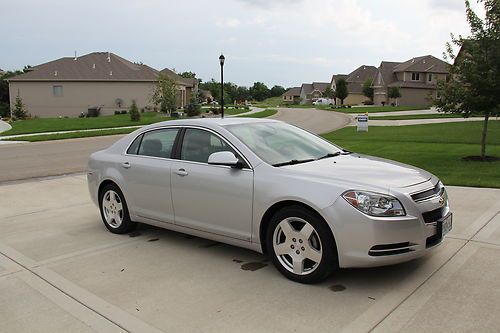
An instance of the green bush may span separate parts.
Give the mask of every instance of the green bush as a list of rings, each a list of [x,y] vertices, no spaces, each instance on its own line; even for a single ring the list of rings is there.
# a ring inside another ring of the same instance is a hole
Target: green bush
[[[24,105],[20,96],[18,95],[16,98],[13,113],[13,117],[16,119],[25,119],[28,117],[28,113]]]
[[[129,110],[130,116],[131,121],[139,121],[141,117],[141,115],[138,108],[135,100],[132,100],[132,103]]]

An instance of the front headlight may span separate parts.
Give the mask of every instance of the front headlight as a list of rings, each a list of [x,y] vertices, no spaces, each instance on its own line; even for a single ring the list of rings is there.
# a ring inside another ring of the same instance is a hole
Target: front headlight
[[[377,193],[352,190],[350,190],[343,193],[342,197],[354,207],[360,211],[371,216],[384,217],[404,216],[406,213],[402,205],[399,200],[391,196]]]

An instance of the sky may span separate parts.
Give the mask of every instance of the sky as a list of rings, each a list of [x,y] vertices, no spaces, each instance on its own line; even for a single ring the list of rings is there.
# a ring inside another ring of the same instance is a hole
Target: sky
[[[464,0],[243,0],[141,0],[93,0],[79,1],[57,0],[0,0],[0,29],[3,33],[0,45],[0,68],[4,70],[22,69],[26,65],[36,65],[67,56],[82,55],[97,51],[109,51],[135,62],[141,62],[159,70],[167,67],[178,72],[191,71],[204,81],[220,77],[219,55],[223,53],[226,58],[224,69],[224,80],[248,86],[259,80],[270,87],[276,84],[286,87],[297,86],[304,82],[322,81],[329,82],[332,74],[348,73],[361,65],[379,65],[381,61],[405,61],[414,57],[430,54],[442,59],[446,41],[450,41],[450,33],[468,35],[469,31],[465,16]],[[481,15],[482,7],[472,0],[471,5]]]

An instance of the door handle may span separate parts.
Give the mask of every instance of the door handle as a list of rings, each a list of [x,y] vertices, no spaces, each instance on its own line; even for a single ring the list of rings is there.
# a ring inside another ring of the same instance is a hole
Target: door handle
[[[184,170],[186,169],[177,169],[179,170],[175,171],[176,174],[183,177],[188,175],[188,172]]]
[[[122,162],[122,167],[126,169],[130,168],[131,166],[129,162],[124,162],[123,164]]]

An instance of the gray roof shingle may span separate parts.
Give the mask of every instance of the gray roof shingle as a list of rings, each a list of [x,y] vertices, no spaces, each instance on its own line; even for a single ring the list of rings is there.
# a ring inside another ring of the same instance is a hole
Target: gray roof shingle
[[[283,92],[282,96],[300,96],[301,87],[293,87],[289,89],[284,93]]]

